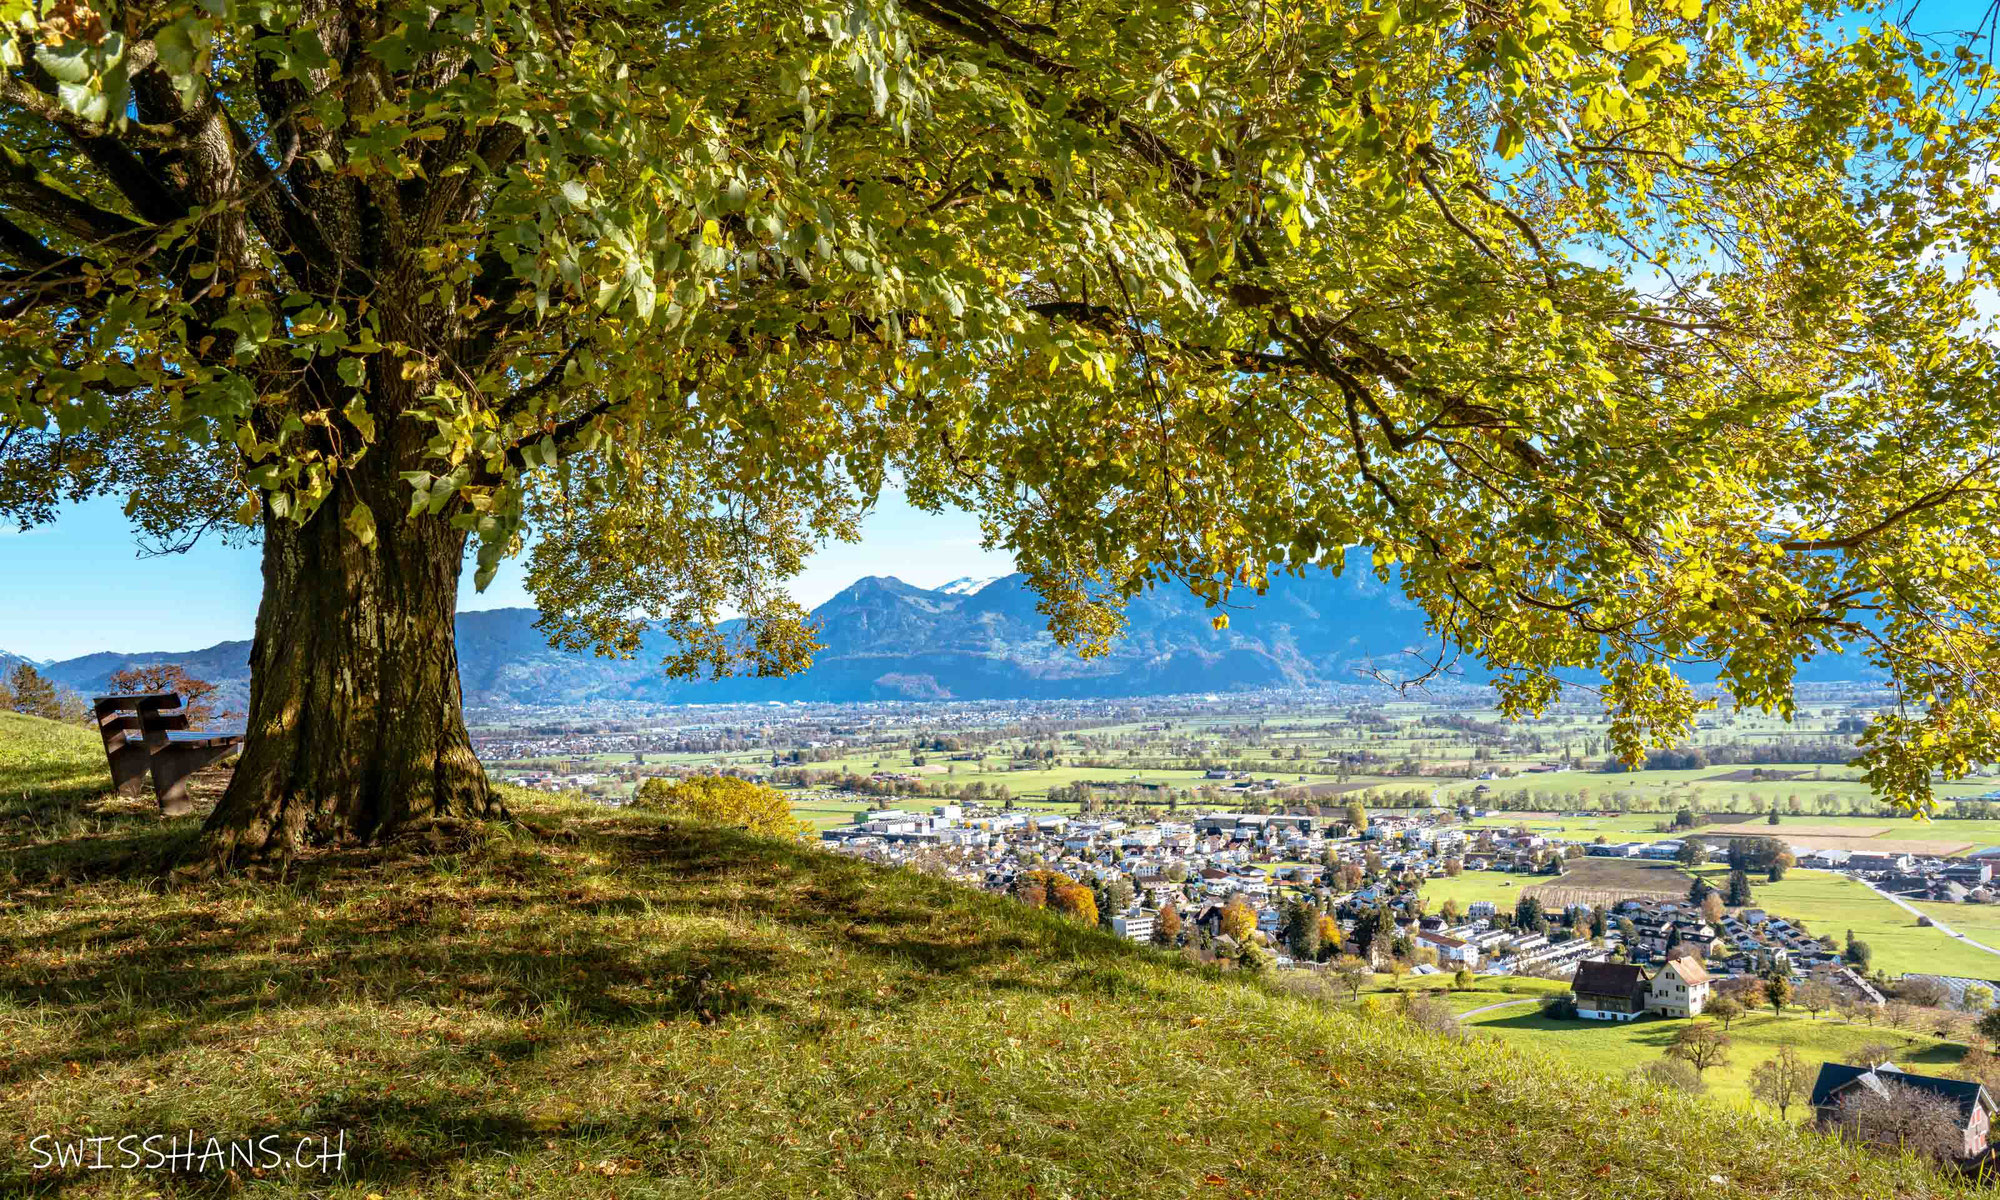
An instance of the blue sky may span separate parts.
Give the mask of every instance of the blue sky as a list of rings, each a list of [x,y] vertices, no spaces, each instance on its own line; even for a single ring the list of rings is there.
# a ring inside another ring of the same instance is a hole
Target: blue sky
[[[191,650],[251,635],[261,588],[258,548],[235,549],[207,540],[186,554],[140,559],[118,498],[105,498],[66,508],[55,523],[22,532],[0,525],[0,649],[38,659],[64,659],[101,650]],[[935,516],[913,509],[894,493],[887,495],[865,524],[862,543],[826,546],[791,585],[795,597],[816,606],[862,575],[893,575],[920,586],[935,586],[962,576],[996,576],[1013,570],[1009,555],[981,550],[977,521],[963,512]],[[507,564],[484,594],[473,592],[469,567],[461,589],[460,610],[532,605],[519,560]]]

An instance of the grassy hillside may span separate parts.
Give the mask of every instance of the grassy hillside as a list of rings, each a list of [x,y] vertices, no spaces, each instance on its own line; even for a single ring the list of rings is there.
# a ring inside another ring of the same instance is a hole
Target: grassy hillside
[[[90,730],[0,709],[0,814],[19,814],[39,803],[55,803],[62,800],[78,801],[108,786],[109,780],[100,739]]]
[[[0,1194],[678,1197],[756,1196],[957,1197],[1238,1196],[1887,1197],[1950,1191],[1915,1165],[1862,1155],[1738,1108],[1650,1096],[1498,1040],[1443,1041],[1387,1015],[1356,1015],[1255,980],[1218,975],[947,883],[736,834],[515,795],[519,822],[381,848],[320,852],[282,881],[176,881],[153,873],[193,823],[163,824],[129,801],[99,806],[57,731],[32,763],[0,730],[0,777],[26,795],[0,814]],[[139,1171],[33,1171],[31,1138],[192,1131],[206,1138],[346,1134],[345,1175],[290,1169],[201,1178]]]

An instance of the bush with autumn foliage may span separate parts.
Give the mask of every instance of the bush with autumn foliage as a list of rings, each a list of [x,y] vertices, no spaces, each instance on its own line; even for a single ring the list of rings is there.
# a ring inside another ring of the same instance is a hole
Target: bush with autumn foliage
[[[794,816],[784,795],[771,788],[733,777],[704,775],[678,780],[651,778],[640,785],[631,804],[634,808],[707,824],[737,826],[765,836],[804,838],[811,830],[810,824]]]

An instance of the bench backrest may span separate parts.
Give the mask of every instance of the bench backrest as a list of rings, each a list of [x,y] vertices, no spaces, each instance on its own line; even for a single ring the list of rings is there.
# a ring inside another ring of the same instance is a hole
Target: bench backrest
[[[150,771],[150,751],[166,743],[168,730],[187,727],[187,717],[183,712],[168,713],[164,710],[182,708],[181,698],[175,693],[155,693],[94,697],[93,711],[99,727],[115,789],[129,794]]]
[[[189,719],[184,711],[165,711],[183,709],[183,699],[176,693],[111,696],[95,698],[93,706],[101,732],[109,748],[115,734],[143,731],[148,741],[163,740],[166,731],[188,729]]]

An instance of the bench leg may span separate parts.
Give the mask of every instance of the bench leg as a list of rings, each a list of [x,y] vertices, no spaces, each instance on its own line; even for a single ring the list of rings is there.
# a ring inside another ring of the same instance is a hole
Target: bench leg
[[[129,797],[138,797],[148,773],[148,751],[142,742],[133,741],[107,753],[115,793]]]
[[[190,754],[164,753],[155,756],[152,765],[152,775],[161,815],[168,817],[184,816],[193,810],[187,793],[186,777],[199,769],[200,764]]]
[[[174,817],[186,815],[192,811],[192,804],[187,792],[186,778],[202,768],[239,752],[240,746],[221,746],[210,748],[173,748],[154,754],[152,761],[152,777],[162,817]]]

